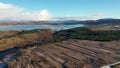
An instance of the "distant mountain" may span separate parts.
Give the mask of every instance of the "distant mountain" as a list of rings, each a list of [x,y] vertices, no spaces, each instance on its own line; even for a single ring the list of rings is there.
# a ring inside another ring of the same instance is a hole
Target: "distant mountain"
[[[79,24],[90,25],[94,25],[107,24],[120,24],[120,19],[107,18],[103,18],[105,19],[92,20],[80,21],[76,20],[72,20],[62,21],[63,24]]]
[[[87,25],[92,25],[105,24],[120,24],[120,19],[107,18],[103,18],[105,19],[99,19],[95,21],[87,22]]]
[[[120,19],[100,19],[96,21],[99,21],[97,22],[106,23],[110,23],[115,24],[116,23],[120,23]]]
[[[62,20],[54,21],[3,21],[5,22],[1,21],[0,24],[1,25],[46,25],[44,24],[53,25],[61,25],[59,24],[66,25],[70,25],[77,24],[90,25],[95,25],[108,24],[120,24],[120,19],[106,18],[102,18],[104,19],[92,20],[81,21],[79,20],[68,20],[60,21]]]

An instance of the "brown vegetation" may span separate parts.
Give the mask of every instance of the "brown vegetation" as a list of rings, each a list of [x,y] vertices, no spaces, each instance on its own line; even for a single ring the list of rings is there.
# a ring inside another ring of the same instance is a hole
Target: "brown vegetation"
[[[46,40],[51,39],[51,36],[54,31],[50,30],[37,30],[34,32],[19,34],[23,31],[18,32],[20,31],[14,32],[4,32],[0,33],[0,37],[3,37],[3,39],[0,39],[0,50],[3,50],[17,46],[25,45],[33,43],[40,40]],[[5,37],[8,36],[10,37]]]
[[[20,56],[14,59],[13,61],[9,62],[9,68],[98,68],[102,66],[110,64],[116,62],[120,61],[120,41],[118,40],[114,40],[112,37],[112,41],[93,41],[94,38],[98,36],[97,33],[93,38],[94,34],[89,34],[92,31],[86,28],[75,28],[73,29],[63,30],[59,32],[60,31],[57,31],[58,35],[53,31],[51,30],[37,30],[25,31],[1,32],[0,35],[0,50],[1,50],[3,50],[11,48],[15,49],[17,48],[12,48],[17,46],[20,51]],[[108,40],[110,38],[111,40],[111,36],[115,36],[116,39],[117,38],[120,37],[120,36],[117,37],[116,34],[118,35],[119,31],[115,32],[111,32],[107,31],[108,32],[101,32],[97,31],[99,32],[99,37],[97,39],[99,40],[102,36],[103,40],[107,38],[105,37],[108,36]],[[26,46],[26,48],[23,47],[23,48],[19,46],[24,46],[26,45],[34,45],[32,46]],[[1,63],[4,63],[4,61],[0,60]],[[4,59],[4,55],[2,56],[0,55],[2,58],[3,57]],[[118,65],[114,67],[119,67],[119,65]],[[43,43],[41,47],[41,42]],[[106,36],[104,36],[103,33],[104,33]],[[1,55],[4,51],[3,52],[1,51]],[[19,52],[15,52],[15,54],[17,53]],[[87,39],[90,38],[91,40]],[[7,55],[5,53],[5,56]],[[87,35],[88,33],[88,36],[85,35]],[[85,38],[80,38],[83,37]],[[77,39],[78,38],[80,39]],[[83,40],[84,39],[86,40]]]
[[[27,68],[31,67],[30,68],[35,66],[37,68],[98,68],[105,65],[110,64],[115,62],[120,61],[120,52],[119,54],[120,46],[120,42],[113,41],[111,42],[98,42],[94,41],[78,40],[72,39],[70,40],[61,42],[61,43],[48,44],[40,47],[40,46],[29,47],[26,49],[21,49],[22,55],[15,60],[13,61],[9,64],[10,68],[15,68],[16,66],[21,68],[23,67]]]

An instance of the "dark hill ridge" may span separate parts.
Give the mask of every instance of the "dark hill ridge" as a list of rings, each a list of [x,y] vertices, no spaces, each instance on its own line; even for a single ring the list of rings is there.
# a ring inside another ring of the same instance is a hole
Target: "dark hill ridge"
[[[120,19],[114,19],[110,18],[106,18],[104,19],[100,19],[93,22],[93,21],[86,24],[91,25],[104,24],[120,24]]]
[[[100,30],[96,31],[89,29],[85,27],[77,27],[79,28],[75,28],[64,30],[58,31],[53,34],[55,38],[64,39],[74,39],[87,40],[101,41],[109,41],[120,40],[120,30],[112,31],[114,30],[108,31],[104,31]]]

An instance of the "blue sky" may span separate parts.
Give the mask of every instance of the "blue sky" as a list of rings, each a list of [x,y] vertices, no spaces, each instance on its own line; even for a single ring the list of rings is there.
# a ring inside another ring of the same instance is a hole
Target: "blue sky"
[[[91,15],[91,17],[95,16],[99,18],[120,18],[120,13],[119,15],[120,9],[120,0],[0,0],[0,2],[6,4],[10,4],[17,7],[24,8],[24,11],[30,12],[34,12],[45,10],[50,13],[50,15],[54,16],[55,17],[62,17],[66,16],[64,17],[68,16],[73,17],[71,16],[76,17],[76,16],[79,17],[79,16],[82,17],[82,15],[85,19],[85,17],[89,18]]]

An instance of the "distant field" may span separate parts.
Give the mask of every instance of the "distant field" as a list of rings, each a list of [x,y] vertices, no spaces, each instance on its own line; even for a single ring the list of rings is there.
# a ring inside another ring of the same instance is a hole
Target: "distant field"
[[[117,25],[111,24],[106,24],[102,25],[98,25],[88,26],[88,28],[92,30],[97,30],[95,31],[100,30],[108,31],[113,30],[115,31],[116,30],[120,30],[120,24],[115,24]]]

